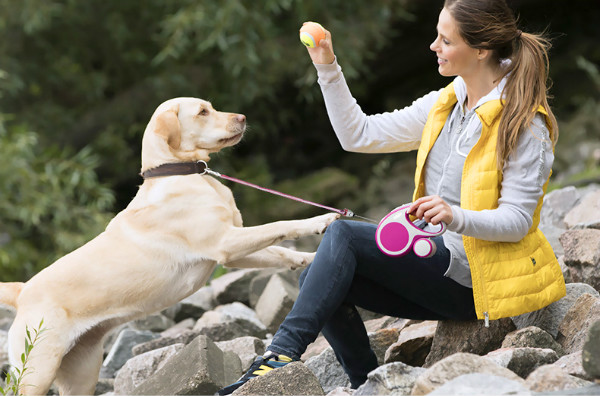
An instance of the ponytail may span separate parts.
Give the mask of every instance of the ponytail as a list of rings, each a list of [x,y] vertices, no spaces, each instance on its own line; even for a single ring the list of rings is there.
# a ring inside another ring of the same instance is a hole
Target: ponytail
[[[526,33],[518,31],[515,38],[514,49],[510,65],[506,73],[507,81],[502,94],[504,107],[500,121],[497,148],[498,164],[501,169],[508,156],[513,152],[518,142],[519,134],[527,129],[533,120],[540,105],[548,115],[550,139],[554,148],[558,137],[558,128],[556,119],[548,103],[547,84],[549,68],[548,50],[551,46],[549,41],[540,35]]]

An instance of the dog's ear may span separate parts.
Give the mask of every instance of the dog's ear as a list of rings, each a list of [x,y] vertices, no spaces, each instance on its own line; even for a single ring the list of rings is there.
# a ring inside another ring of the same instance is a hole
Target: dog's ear
[[[174,149],[179,149],[181,142],[181,126],[178,117],[179,105],[177,105],[172,108],[157,115],[156,120],[155,133],[164,138],[170,147]]]

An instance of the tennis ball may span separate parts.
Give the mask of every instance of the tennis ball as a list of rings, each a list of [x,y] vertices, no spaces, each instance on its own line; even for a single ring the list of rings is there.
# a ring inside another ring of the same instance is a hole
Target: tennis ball
[[[325,29],[319,23],[313,22],[307,22],[300,28],[300,39],[303,44],[308,47],[311,48],[318,46],[320,41],[325,38]]]

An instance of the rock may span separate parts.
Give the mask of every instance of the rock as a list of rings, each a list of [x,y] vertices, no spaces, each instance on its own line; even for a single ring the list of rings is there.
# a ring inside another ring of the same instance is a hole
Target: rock
[[[596,380],[600,380],[600,320],[596,320],[590,327],[586,337],[582,353],[582,364],[584,369],[588,376]]]
[[[575,229],[567,231],[561,235],[560,240],[564,248],[564,262],[569,268],[573,281],[586,283],[600,291],[600,230],[594,229]]]
[[[451,380],[428,394],[429,395],[512,395],[532,395],[531,391],[521,383],[502,377],[494,375],[482,373],[474,373],[462,375]]]
[[[328,342],[323,335],[319,335],[313,343],[309,344],[305,352],[301,355],[301,360],[306,362],[309,359],[314,356],[318,356],[320,354],[326,349],[330,347]]]
[[[558,355],[554,350],[545,348],[527,348],[504,348],[488,353],[485,357],[493,361],[500,366],[507,368],[523,378],[526,378],[532,372],[540,366],[553,363],[558,360]]]
[[[592,384],[589,382],[567,374],[558,367],[553,365],[546,365],[538,368],[527,377],[526,382],[526,386],[531,390],[537,392],[560,391],[581,388]]]
[[[109,393],[113,393],[114,395],[114,379],[110,378],[99,378],[95,388],[94,395],[104,395]],[[53,392],[52,386],[48,394],[58,394],[56,393]]]
[[[490,327],[485,329],[483,321],[457,321],[445,320],[439,322],[437,328],[430,351],[425,362],[424,367],[429,367],[446,357],[458,352],[464,352],[482,355],[499,348],[506,335],[515,329],[513,322],[508,318],[498,320],[490,321]]]
[[[314,374],[301,362],[292,362],[278,369],[269,372],[262,376],[255,377],[232,393],[234,395],[326,395]]]
[[[379,367],[368,374],[368,380],[355,391],[353,395],[387,395],[391,394],[402,395],[409,395],[418,376],[425,372],[425,369],[410,366],[401,362],[393,362]]]
[[[557,343],[549,333],[535,326],[529,326],[512,332],[507,335],[502,343],[502,348],[518,348],[522,347],[537,348],[548,348],[554,350],[558,356],[564,355],[564,350],[561,345]]]
[[[119,394],[126,395],[131,393],[134,389],[146,380],[163,366],[174,355],[184,348],[185,344],[175,344],[169,346],[147,352],[129,359],[117,373],[114,382],[114,393]]]
[[[250,284],[253,278],[261,273],[262,269],[243,269],[239,270],[233,270],[217,278],[212,280],[210,284],[216,304],[221,305],[237,302],[244,304],[248,306],[249,302],[248,292]]]
[[[16,311],[14,308],[0,305],[0,330],[4,331],[8,331],[13,322],[16,315]]]
[[[581,194],[574,186],[570,186],[550,192],[544,196],[540,219],[541,219],[540,224],[551,224],[557,227],[564,229],[568,228],[564,221],[565,217],[575,206],[581,198]]]
[[[567,228],[572,228],[580,224],[595,223],[600,222],[600,190],[586,194],[580,202],[567,213],[564,218],[564,222]]]
[[[4,365],[9,363],[8,352],[8,332],[6,331],[0,330],[0,368]]]
[[[600,320],[600,298],[587,293],[580,296],[575,303],[567,313],[560,325],[557,340],[565,350],[566,353],[572,353],[582,349],[585,341],[585,338],[591,326],[595,321]]]
[[[172,337],[180,335],[183,331],[192,329],[197,321],[192,318],[187,318],[177,323],[169,328],[165,330],[160,333],[161,337]]]
[[[374,352],[377,357],[378,364],[382,365],[384,362],[387,349],[395,342],[398,340],[400,332],[397,328],[385,328],[369,334],[368,335],[371,348]]]
[[[214,297],[214,291],[212,286],[204,286],[191,295],[179,302],[178,307],[174,316],[174,320],[179,322],[185,319],[191,318],[197,320],[207,311],[214,309],[217,304]]]
[[[168,360],[156,373],[134,389],[131,394],[138,395],[183,395],[188,394],[211,395],[221,388],[235,381],[241,374],[241,364],[237,355],[229,352],[223,352],[207,337],[201,335]]]
[[[385,354],[385,363],[395,362],[397,361],[405,363],[412,366],[422,366],[425,362],[426,358],[430,351],[432,345],[438,322],[436,321],[424,321],[424,322],[407,327],[401,330],[398,340],[388,348]]]
[[[325,396],[350,396],[354,394],[355,390],[351,388],[347,387],[338,387],[327,393],[327,395]]]
[[[200,335],[200,332],[198,331],[182,329],[178,334],[174,334],[167,336],[162,336],[158,338],[136,345],[132,349],[132,355],[134,356],[142,354],[147,352],[165,347],[171,345],[178,344],[182,344],[187,345]]]
[[[225,341],[244,336],[253,336],[261,339],[266,337],[267,331],[266,327],[259,319],[254,311],[240,302],[233,303],[219,306],[214,310],[206,312],[196,323],[194,329],[207,336],[214,341]]]
[[[572,283],[566,285],[567,292],[565,297],[553,303],[546,307],[534,312],[528,313],[512,318],[517,328],[520,329],[530,326],[536,326],[546,331],[555,338],[558,336],[558,330],[560,325],[566,314],[571,307],[580,296],[585,293],[589,293],[600,297],[600,293],[589,285],[582,283]]]
[[[382,317],[371,319],[364,322],[365,328],[368,333],[377,331],[382,329],[389,328],[393,328],[401,331],[409,321],[408,319],[399,319],[394,317],[386,316],[382,316]]]
[[[299,291],[298,286],[286,280],[278,274],[273,274],[256,304],[255,310],[257,315],[261,322],[265,324],[269,332],[275,333],[279,326],[283,321],[291,309],[298,295]]]
[[[264,354],[265,350],[265,346],[262,340],[256,337],[246,336],[227,341],[216,342],[216,345],[223,351],[230,351],[237,354],[241,361],[242,372],[247,371],[250,366],[258,355]]]
[[[582,351],[578,351],[571,354],[565,355],[558,360],[552,365],[556,366],[566,373],[573,376],[589,381],[593,379],[584,370],[582,363]]]
[[[138,319],[131,323],[133,328],[142,331],[149,331],[159,333],[175,325],[175,321],[171,319],[162,314],[158,313],[156,314],[149,315],[144,318]]]
[[[305,365],[317,378],[325,393],[327,393],[338,387],[351,387],[350,381],[336,357],[333,349],[330,347],[323,351],[320,355],[309,358],[306,362]]]
[[[272,275],[279,271],[275,268],[269,268],[264,270],[259,274],[254,277],[251,281],[249,285],[248,293],[249,305],[251,308],[255,309],[257,303]]]
[[[109,353],[104,360],[100,373],[100,378],[114,378],[116,371],[120,369],[125,363],[128,360],[133,356],[132,352],[132,348],[136,345],[158,337],[158,334],[148,331],[141,331],[129,329],[125,329],[119,333],[119,334]]]
[[[499,366],[488,359],[471,353],[456,353],[437,362],[416,379],[411,395],[425,395],[453,379],[465,374],[480,373],[490,374],[502,377],[524,384],[524,381],[518,375],[507,369]]]

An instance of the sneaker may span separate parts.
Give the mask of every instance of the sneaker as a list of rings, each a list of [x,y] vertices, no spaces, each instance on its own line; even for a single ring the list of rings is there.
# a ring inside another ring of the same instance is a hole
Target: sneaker
[[[257,357],[246,373],[239,379],[236,382],[221,389],[215,394],[220,395],[229,395],[244,384],[249,380],[258,376],[261,376],[274,369],[282,367],[295,360],[287,356],[283,355],[277,355],[272,352],[268,352],[267,354]]]

